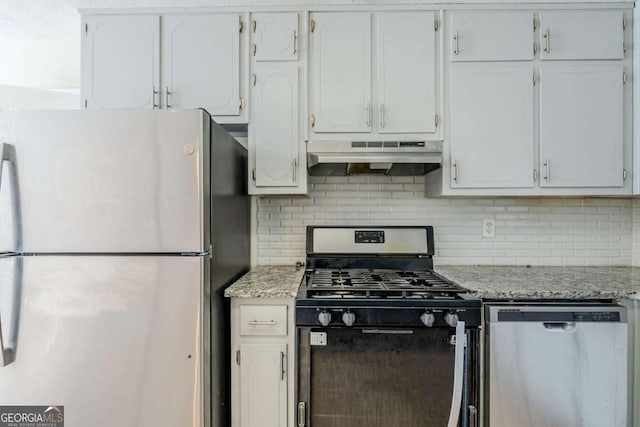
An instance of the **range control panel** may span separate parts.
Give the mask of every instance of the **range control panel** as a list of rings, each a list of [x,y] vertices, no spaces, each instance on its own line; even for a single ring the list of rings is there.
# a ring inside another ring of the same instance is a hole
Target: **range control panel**
[[[355,243],[376,243],[381,244],[385,242],[385,232],[381,230],[357,230],[354,232],[355,236]]]

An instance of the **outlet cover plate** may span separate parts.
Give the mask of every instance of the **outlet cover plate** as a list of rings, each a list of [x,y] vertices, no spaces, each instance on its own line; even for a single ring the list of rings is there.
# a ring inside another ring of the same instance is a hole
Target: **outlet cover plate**
[[[484,219],[483,222],[482,234],[483,238],[494,238],[495,236],[495,220],[493,219]]]

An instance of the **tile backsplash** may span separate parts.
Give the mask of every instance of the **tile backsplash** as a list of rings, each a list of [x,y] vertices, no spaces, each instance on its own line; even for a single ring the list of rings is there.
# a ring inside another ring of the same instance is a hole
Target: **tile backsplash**
[[[258,199],[257,220],[258,264],[291,264],[305,259],[305,226],[326,224],[361,225],[433,225],[436,251],[434,264],[575,265],[631,265],[633,259],[639,262],[640,238],[640,204],[630,198],[540,198],[525,197],[467,198],[424,198],[424,177],[363,176],[342,177],[310,177],[310,191],[308,196],[265,196]],[[495,219],[495,238],[482,238],[482,219]],[[638,233],[632,233],[635,223]]]

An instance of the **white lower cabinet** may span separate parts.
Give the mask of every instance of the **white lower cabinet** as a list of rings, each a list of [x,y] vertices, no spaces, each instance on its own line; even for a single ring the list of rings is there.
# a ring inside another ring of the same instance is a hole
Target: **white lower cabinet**
[[[293,327],[294,299],[254,298],[233,298],[231,302],[232,396],[232,405],[231,422],[232,427],[293,427],[293,417],[289,415],[293,406],[295,355],[295,331]]]

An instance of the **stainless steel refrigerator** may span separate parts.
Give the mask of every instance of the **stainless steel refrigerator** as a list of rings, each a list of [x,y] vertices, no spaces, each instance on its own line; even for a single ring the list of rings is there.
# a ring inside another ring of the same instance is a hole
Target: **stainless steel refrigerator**
[[[222,296],[223,288],[249,269],[249,202],[246,189],[246,150],[200,109],[179,111],[62,111],[0,112],[0,141],[2,164],[0,187],[0,405],[64,405],[65,427],[215,426],[228,426],[228,310]]]

